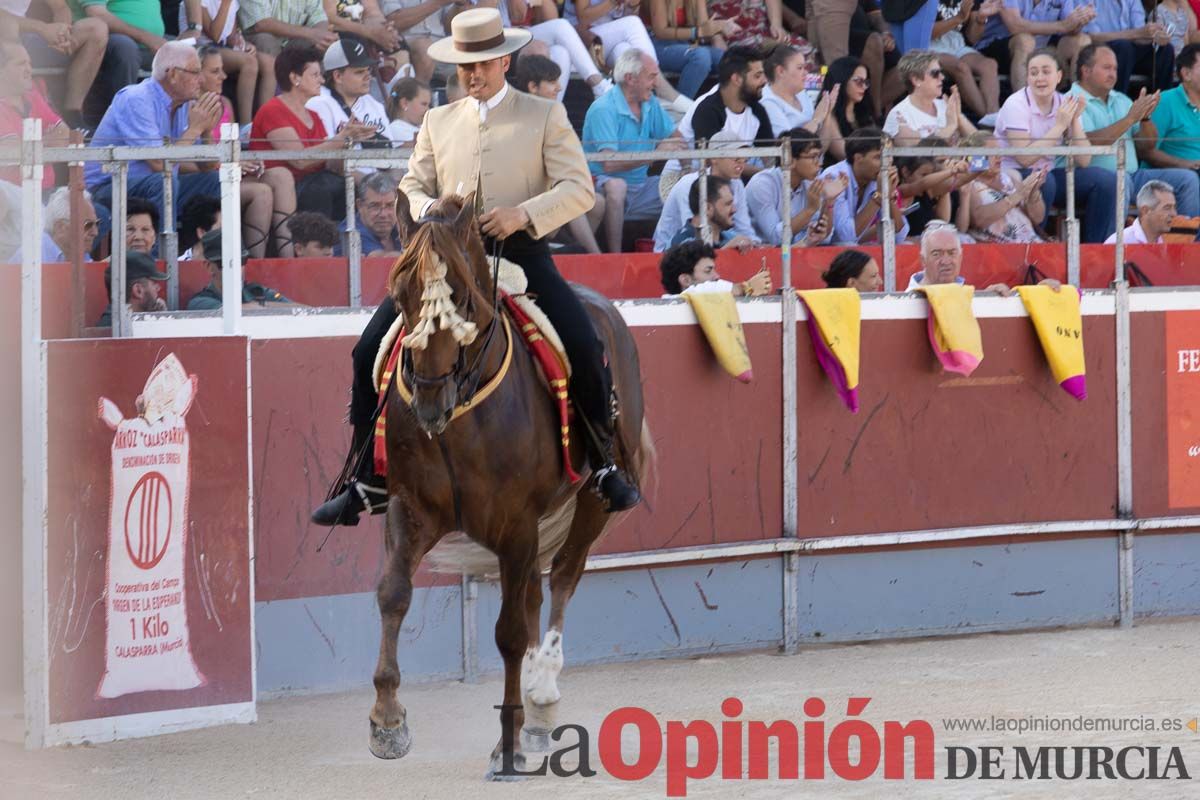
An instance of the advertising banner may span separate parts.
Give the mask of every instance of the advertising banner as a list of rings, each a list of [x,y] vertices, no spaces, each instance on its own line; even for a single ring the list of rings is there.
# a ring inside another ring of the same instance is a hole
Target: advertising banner
[[[1165,372],[1167,389],[1166,412],[1167,433],[1168,505],[1171,510],[1200,507],[1200,312],[1176,312],[1165,313],[1166,357]]]

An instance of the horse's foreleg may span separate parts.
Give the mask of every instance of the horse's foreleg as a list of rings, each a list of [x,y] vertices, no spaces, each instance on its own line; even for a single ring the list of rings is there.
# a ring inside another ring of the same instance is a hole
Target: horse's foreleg
[[[549,734],[556,726],[557,690],[554,684],[554,674],[547,675],[548,663],[538,645],[540,638],[540,617],[543,597],[540,565],[535,562],[526,591],[525,607],[528,644],[522,664],[521,681],[521,693],[525,714],[525,722],[521,734],[522,745],[526,750],[537,751],[549,750]]]
[[[394,496],[390,501],[387,516],[388,562],[377,590],[377,601],[380,609],[382,629],[379,657],[374,677],[377,698],[370,714],[370,751],[379,758],[393,759],[405,756],[411,747],[411,737],[406,720],[406,710],[397,700],[396,693],[400,683],[400,675],[397,659],[398,634],[412,599],[412,577],[422,550],[397,500]]]
[[[525,759],[521,749],[519,734],[524,724],[525,715],[522,701],[521,680],[523,661],[529,645],[527,606],[530,578],[536,568],[537,529],[535,521],[529,528],[515,530],[511,538],[522,540],[509,546],[499,555],[502,602],[495,630],[495,640],[504,664],[504,696],[501,714],[501,739],[492,753],[486,780],[511,780],[518,777],[518,771],[524,771]]]

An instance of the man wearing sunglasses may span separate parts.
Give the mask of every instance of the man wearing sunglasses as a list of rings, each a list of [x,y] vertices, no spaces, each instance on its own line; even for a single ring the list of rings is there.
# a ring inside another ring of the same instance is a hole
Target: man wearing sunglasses
[[[44,229],[41,242],[42,252],[42,263],[62,263],[71,262],[76,251],[80,252],[82,261],[91,262],[90,252],[98,232],[99,222],[89,193],[84,190],[80,202],[80,213],[82,220],[82,236],[80,240],[73,240],[71,233],[70,204],[70,187],[63,187],[54,191],[49,198],[44,213]],[[19,263],[22,254],[19,250],[13,258],[14,263]]]

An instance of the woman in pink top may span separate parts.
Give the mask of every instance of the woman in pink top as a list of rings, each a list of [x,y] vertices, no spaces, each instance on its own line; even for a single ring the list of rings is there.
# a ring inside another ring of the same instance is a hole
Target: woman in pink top
[[[1080,121],[1085,102],[1077,96],[1065,96],[1057,91],[1063,75],[1055,50],[1043,47],[1032,54],[1027,63],[1027,87],[1009,96],[999,112],[995,134],[1000,143],[1017,151],[1034,146],[1085,145],[1089,143]],[[1108,170],[1090,166],[1090,156],[1075,156],[1075,207],[1084,211],[1081,238],[1082,242],[1101,243],[1115,230],[1116,174]],[[1023,178],[1036,169],[1048,170],[1040,192],[1046,205],[1064,210],[1066,203],[1066,172],[1063,160],[1045,156],[1016,154],[1003,160],[1004,168],[1019,169]]]

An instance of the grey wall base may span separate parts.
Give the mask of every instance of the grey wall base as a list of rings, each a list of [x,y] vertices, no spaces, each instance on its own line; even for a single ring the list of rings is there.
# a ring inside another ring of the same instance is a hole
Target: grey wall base
[[[801,642],[808,644],[1109,623],[1118,619],[1117,537],[1110,535],[1062,540],[1025,539],[1017,543],[807,555],[801,558],[798,585]],[[776,648],[781,641],[783,574],[779,558],[588,574],[567,611],[566,660],[573,665]],[[313,692],[369,687],[377,653],[379,624],[373,593],[259,603],[257,608],[258,680],[260,693]],[[1200,615],[1200,533],[1138,534],[1135,539],[1135,613],[1141,617]],[[399,658],[405,681],[427,681],[463,677],[461,591],[457,586],[417,590],[401,639]],[[501,669],[492,634],[500,603],[497,585],[479,584],[476,620],[480,674],[496,673]]]

